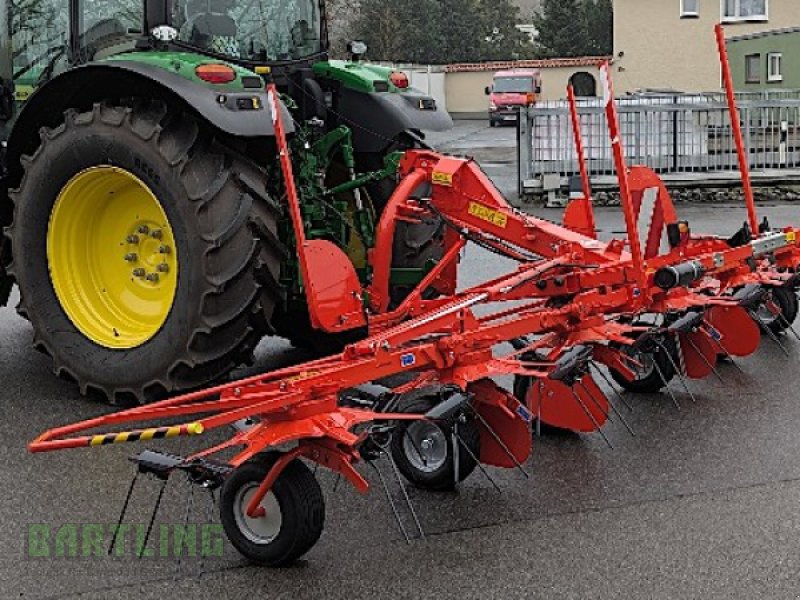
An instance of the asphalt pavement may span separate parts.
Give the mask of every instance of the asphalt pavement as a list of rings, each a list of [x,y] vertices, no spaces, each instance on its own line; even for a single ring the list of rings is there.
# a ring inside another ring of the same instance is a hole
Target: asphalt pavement
[[[618,422],[606,426],[612,449],[597,435],[547,434],[535,440],[533,455],[526,465],[530,480],[515,471],[489,470],[503,491],[498,493],[481,473],[474,474],[456,493],[440,495],[408,490],[427,536],[406,545],[393,520],[385,498],[376,490],[362,497],[325,472],[320,475],[327,505],[326,529],[319,544],[296,567],[274,570],[250,567],[219,536],[216,514],[206,493],[188,494],[187,486],[177,480],[168,485],[149,548],[154,555],[136,559],[132,542],[109,558],[96,538],[115,524],[133,472],[126,458],[137,448],[117,446],[31,456],[24,446],[43,429],[108,412],[109,408],[81,397],[73,384],[52,376],[49,360],[30,348],[31,326],[8,308],[0,310],[0,427],[2,498],[0,505],[0,598],[284,598],[299,599],[408,598],[797,598],[800,594],[800,371],[800,343],[785,337],[788,358],[768,339],[756,355],[739,362],[743,372],[722,364],[724,384],[712,378],[690,384],[696,404],[675,383],[672,387],[683,408],[678,412],[667,395],[628,396],[634,410],[627,417],[637,434],[632,438]],[[743,207],[703,206],[679,209],[697,230],[732,234],[745,218]],[[256,365],[238,373],[244,375],[301,360],[304,356],[279,340],[265,340],[258,349]],[[155,481],[137,483],[127,521],[133,525],[129,542],[143,531],[159,487]],[[488,279],[510,265],[483,251],[469,250],[462,268],[464,285]],[[799,222],[796,206],[776,205],[762,208],[774,223]],[[607,237],[622,228],[617,209],[600,209],[599,226]],[[492,140],[486,124],[475,122],[460,146]],[[174,557],[175,534],[178,530],[197,540],[183,539],[190,556]],[[191,447],[185,441],[154,443],[150,446],[181,454]],[[542,210],[537,214],[558,220],[558,212]],[[182,529],[187,513],[195,528]]]

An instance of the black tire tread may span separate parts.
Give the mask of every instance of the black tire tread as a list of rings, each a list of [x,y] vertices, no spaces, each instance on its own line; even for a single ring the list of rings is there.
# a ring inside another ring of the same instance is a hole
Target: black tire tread
[[[432,477],[428,474],[418,474],[414,468],[405,458],[405,453],[402,442],[406,424],[399,424],[392,435],[391,446],[391,451],[398,468],[406,479],[416,487],[431,491],[452,491],[455,487],[454,468],[449,460],[443,471]],[[396,408],[394,412],[414,414],[425,414],[436,405],[438,399],[437,390],[429,388],[423,388],[406,394]],[[459,425],[459,435],[463,441],[476,456],[480,456],[480,432],[474,420],[470,419],[465,423]],[[461,451],[459,459],[459,482],[464,480],[472,474],[477,464],[466,451]],[[448,438],[449,453],[452,454],[452,445]]]
[[[233,503],[239,485],[252,481],[262,481],[280,456],[279,452],[270,451],[260,454],[237,469],[229,478],[223,487],[220,502],[220,513],[223,525],[230,541],[247,559],[257,564],[273,567],[288,566],[307,553],[318,541],[324,528],[325,512],[324,497],[320,486],[313,473],[304,463],[297,459],[291,462],[282,473],[275,484],[274,493],[280,496],[285,493],[297,513],[293,519],[294,526],[288,547],[282,548],[273,556],[248,540],[240,540],[232,513],[227,510]]]
[[[263,290],[264,277],[255,276],[258,270],[269,272],[276,286],[280,265],[281,248],[274,247],[274,237],[264,244],[252,222],[257,216],[261,230],[277,232],[274,210],[259,207],[273,205],[265,190],[256,195],[253,183],[245,187],[240,181],[243,173],[253,181],[265,181],[264,172],[249,161],[229,150],[191,116],[170,111],[164,102],[137,99],[128,105],[98,103],[85,113],[67,110],[62,125],[41,131],[42,142],[33,154],[22,159],[26,171],[18,188],[10,194],[16,210],[24,197],[29,172],[43,157],[49,144],[69,131],[90,128],[103,131],[124,130],[137,136],[156,150],[167,167],[176,170],[185,191],[185,199],[196,206],[197,235],[207,244],[200,316],[187,338],[185,357],[164,365],[162,375],[155,380],[142,381],[136,388],[117,389],[94,381],[89,376],[77,377],[63,362],[68,349],[47,347],[38,329],[47,325],[38,321],[22,293],[19,311],[32,317],[34,328],[34,345],[43,348],[53,359],[55,373],[69,373],[85,395],[91,389],[97,389],[113,403],[132,396],[139,402],[150,401],[161,395],[193,388],[218,379],[248,359],[260,339],[268,330],[265,324],[276,304],[275,290]],[[13,222],[6,232],[13,246],[14,226]],[[9,270],[16,276],[13,260]]]

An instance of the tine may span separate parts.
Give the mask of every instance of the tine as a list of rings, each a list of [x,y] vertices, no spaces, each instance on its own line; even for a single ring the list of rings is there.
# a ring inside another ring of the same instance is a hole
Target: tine
[[[209,524],[213,522],[214,518],[214,514],[216,511],[216,502],[213,488],[208,488],[210,500],[207,506],[207,519]],[[205,552],[201,551],[199,555],[199,562],[196,576],[199,580],[204,573],[204,556]]]
[[[160,488],[150,519],[143,542],[138,554],[138,558],[140,559],[144,556],[144,552],[150,537],[154,524],[163,496],[168,480],[169,479],[164,479]]]
[[[367,463],[374,469],[378,476],[385,493],[387,499],[398,526],[407,543],[410,544],[410,538],[403,524],[393,498],[390,493],[388,486],[381,471],[375,463],[375,461],[368,461]]]
[[[602,405],[586,387],[581,380],[576,380],[576,384],[580,386],[586,393],[589,398],[592,402],[603,415],[607,421],[613,423],[613,421],[608,411],[603,408]]]
[[[595,372],[603,379],[615,395],[620,402],[627,408],[629,412],[633,412],[633,409],[629,403],[627,402],[608,376],[603,372],[601,368],[596,365],[590,362],[590,367],[594,367]]]
[[[653,339],[657,345],[664,353],[670,363],[675,370],[677,376],[682,386],[689,396],[693,403],[696,403],[696,398],[690,390],[682,373],[680,368],[671,355],[669,351],[663,343],[656,339]]]
[[[588,409],[575,391],[572,386],[570,389],[572,393],[573,397],[594,425],[595,429],[602,437],[608,446],[613,450],[613,446],[597,422],[594,416]]]
[[[392,468],[401,491],[412,517],[419,532],[421,538],[425,538],[425,534],[415,509],[412,503],[402,480],[401,474],[393,457],[389,449],[385,449],[384,452]]]
[[[188,531],[188,526],[193,508],[194,500],[194,487],[188,474],[187,475],[188,495],[186,511],[184,519],[184,526]],[[176,556],[175,579],[176,580],[180,577],[181,559],[182,554],[177,546],[175,549]]]
[[[769,327],[762,324],[762,329],[767,335],[780,349],[786,357],[791,356],[789,352],[784,345],[783,345],[778,337]]]
[[[607,401],[612,410],[620,419],[624,426],[628,431],[632,437],[637,437],[635,432],[625,419],[621,413],[609,398],[606,398]],[[580,381],[578,381],[579,384],[593,400],[596,404],[598,403],[590,389],[586,386]]]
[[[111,542],[108,548],[107,555],[110,556],[116,544],[121,526],[125,517],[133,491],[139,475],[139,471],[137,469],[129,486],[120,514]]]
[[[723,379],[715,365],[710,362],[701,351],[697,345],[687,336],[686,340],[698,354],[703,362],[708,366],[719,380],[720,382],[724,383],[724,379]]]
[[[781,322],[786,328],[789,331],[793,334],[796,339],[800,340],[800,335],[794,327],[783,314],[782,312],[777,316]]]
[[[497,492],[502,493],[502,490],[488,472],[479,459],[454,429],[454,434],[455,439],[460,445],[475,462],[487,479],[493,486]]]
[[[653,364],[655,369],[663,383],[666,390],[671,398],[673,403],[680,412],[681,406],[676,397],[670,388],[662,370],[654,358]]]
[[[483,425],[505,453],[509,456],[516,466],[517,469],[524,475],[526,479],[530,477],[523,466],[516,458],[494,429],[489,424],[479,412],[473,408],[473,412],[478,419]]]

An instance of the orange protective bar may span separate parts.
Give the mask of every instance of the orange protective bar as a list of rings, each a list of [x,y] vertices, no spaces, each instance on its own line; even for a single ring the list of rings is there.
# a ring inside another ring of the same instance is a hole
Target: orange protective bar
[[[716,24],[715,30],[723,78],[729,110],[731,124],[739,162],[748,214],[748,221],[754,237],[759,235],[759,226],[753,191],[748,158],[743,137],[733,81],[727,50],[724,29],[721,24]]]
[[[587,165],[579,114],[577,108],[577,102],[573,86],[568,84],[567,90],[568,100],[576,151],[579,166],[584,198],[583,204],[586,222],[592,232],[596,232],[596,225],[591,198],[591,185]]]
[[[600,68],[601,77],[606,114],[620,191],[621,203],[623,208],[631,255],[637,283],[643,296],[646,288],[646,275],[637,224],[636,216],[631,195],[628,177],[628,170],[625,158],[623,144],[621,138],[618,117],[610,71],[610,63],[605,62]]]

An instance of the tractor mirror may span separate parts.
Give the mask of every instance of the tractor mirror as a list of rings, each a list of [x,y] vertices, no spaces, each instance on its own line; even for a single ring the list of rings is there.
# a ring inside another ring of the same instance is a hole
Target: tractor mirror
[[[492,86],[486,86],[485,89],[485,95],[491,95],[492,91]]]
[[[362,41],[355,40],[348,43],[347,46],[348,53],[350,54],[353,62],[358,62],[364,54],[366,54],[368,48],[366,43]]]

